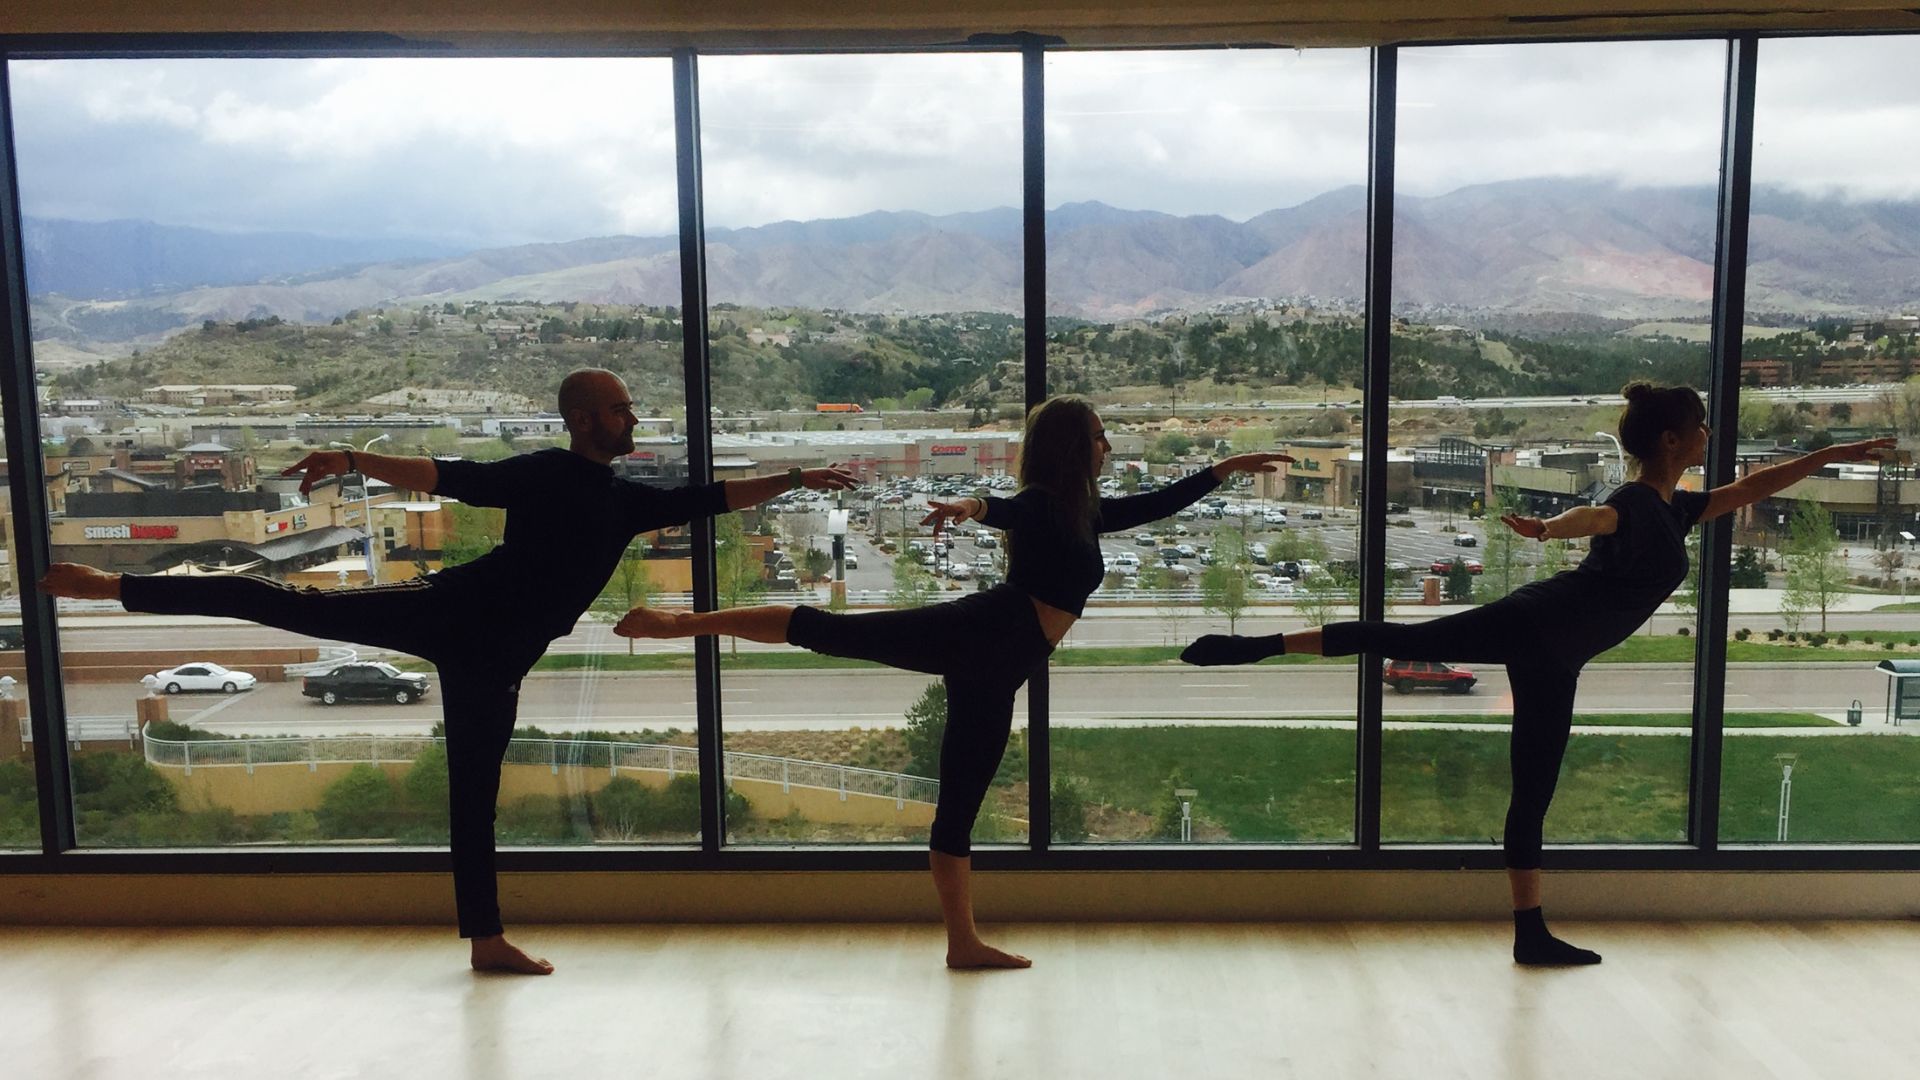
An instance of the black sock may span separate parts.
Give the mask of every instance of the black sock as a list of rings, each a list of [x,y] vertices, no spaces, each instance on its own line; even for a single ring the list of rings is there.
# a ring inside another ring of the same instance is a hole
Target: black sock
[[[1271,656],[1283,655],[1285,651],[1284,637],[1280,634],[1254,637],[1210,634],[1198,638],[1183,651],[1179,658],[1186,663],[1202,666],[1232,665],[1253,663]]]
[[[1515,930],[1513,953],[1516,964],[1539,966],[1586,965],[1601,963],[1601,957],[1598,953],[1574,946],[1553,936],[1547,929],[1541,907],[1513,911]]]

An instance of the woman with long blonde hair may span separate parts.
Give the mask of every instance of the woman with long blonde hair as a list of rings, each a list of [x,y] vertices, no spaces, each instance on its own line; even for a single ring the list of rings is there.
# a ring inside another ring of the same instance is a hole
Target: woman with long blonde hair
[[[1017,470],[1021,488],[1010,498],[968,498],[932,503],[922,525],[977,521],[1007,533],[1009,564],[1007,582],[951,602],[913,609],[839,615],[810,606],[763,606],[702,613],[674,613],[636,607],[615,628],[621,635],[654,639],[726,634],[760,642],[793,644],[826,655],[863,659],[942,677],[948,694],[948,718],[940,754],[940,788],[930,841],[930,864],[947,934],[947,965],[958,968],[1031,966],[1027,958],[987,945],[976,931],[970,893],[970,833],[1009,740],[1015,692],[1047,661],[1105,575],[1097,537],[1163,518],[1197,501],[1233,473],[1271,472],[1286,455],[1259,452],[1227,458],[1160,491],[1124,498],[1101,498],[1097,484],[1111,448],[1094,407],[1079,397],[1056,397],[1032,409],[1027,417]]]

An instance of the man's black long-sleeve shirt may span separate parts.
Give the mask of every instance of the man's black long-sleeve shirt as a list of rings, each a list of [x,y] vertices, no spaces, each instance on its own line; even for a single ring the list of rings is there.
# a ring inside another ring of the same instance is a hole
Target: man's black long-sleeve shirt
[[[434,493],[475,506],[504,508],[507,512],[502,543],[479,559],[435,573],[428,579],[461,610],[489,621],[485,630],[516,640],[548,642],[569,632],[610,579],[624,550],[636,534],[727,511],[724,483],[666,489],[614,476],[613,469],[568,450],[555,447],[494,462],[438,461]]]

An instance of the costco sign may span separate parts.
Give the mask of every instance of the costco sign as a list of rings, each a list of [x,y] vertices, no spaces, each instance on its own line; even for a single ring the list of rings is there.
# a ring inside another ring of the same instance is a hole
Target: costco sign
[[[968,447],[964,445],[946,445],[936,444],[930,447],[931,456],[963,456],[968,453]]]
[[[90,526],[83,529],[83,537],[88,540],[153,540],[177,538],[179,530],[177,526],[169,525],[151,525],[123,524],[108,526]]]

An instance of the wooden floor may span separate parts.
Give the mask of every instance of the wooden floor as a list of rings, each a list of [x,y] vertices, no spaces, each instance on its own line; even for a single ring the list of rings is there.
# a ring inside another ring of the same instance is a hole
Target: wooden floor
[[[1563,935],[1606,954],[1599,969],[1537,971],[1512,966],[1500,923],[1027,925],[998,928],[992,937],[1037,959],[1030,972],[951,974],[941,967],[937,928],[918,925],[529,927],[517,935],[560,966],[550,979],[472,976],[452,932],[422,929],[0,929],[0,1075],[13,1078],[472,1078],[695,1077],[722,1080],[961,1077],[1129,1080],[1260,1077],[1873,1078],[1920,1076],[1920,922],[1565,924]]]

